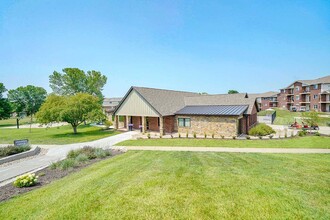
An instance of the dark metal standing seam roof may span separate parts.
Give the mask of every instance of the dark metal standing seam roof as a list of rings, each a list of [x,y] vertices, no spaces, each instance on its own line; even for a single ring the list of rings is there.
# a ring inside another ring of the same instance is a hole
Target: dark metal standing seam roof
[[[200,105],[196,106],[186,106],[180,110],[175,113],[178,115],[218,115],[237,116],[242,114],[248,109],[248,105]]]

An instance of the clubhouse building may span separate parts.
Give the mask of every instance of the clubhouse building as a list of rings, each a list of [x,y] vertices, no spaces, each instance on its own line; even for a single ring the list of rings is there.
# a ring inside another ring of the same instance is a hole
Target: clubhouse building
[[[171,133],[185,133],[201,135],[205,134],[209,135],[230,137],[248,133],[249,129],[253,127],[257,122],[257,112],[259,111],[255,96],[249,97],[247,93],[230,94],[206,95],[197,93],[168,90],[140,87],[131,87],[114,111],[115,118],[114,123],[116,129],[139,129],[143,132],[154,131],[162,134]]]

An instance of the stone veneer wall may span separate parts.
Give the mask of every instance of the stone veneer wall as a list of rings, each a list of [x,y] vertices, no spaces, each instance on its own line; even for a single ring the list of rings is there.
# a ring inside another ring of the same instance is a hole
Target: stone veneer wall
[[[198,135],[204,135],[205,132],[208,136],[211,136],[214,132],[214,135],[218,137],[220,136],[231,137],[237,135],[238,127],[238,122],[237,117],[214,116],[189,116],[185,115],[187,116],[176,116],[176,123],[178,123],[178,118],[190,118],[191,120],[191,126],[189,127],[179,127],[178,125],[178,132],[180,133],[184,133],[188,132],[190,134],[196,133]]]

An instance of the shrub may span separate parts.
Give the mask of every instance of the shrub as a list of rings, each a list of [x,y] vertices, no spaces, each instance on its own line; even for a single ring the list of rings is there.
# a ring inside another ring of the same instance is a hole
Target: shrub
[[[55,168],[56,170],[59,166],[59,162],[52,162],[50,166],[50,169],[54,170]]]
[[[259,139],[262,139],[262,136],[259,136]]]
[[[212,133],[212,139],[214,139],[215,135],[216,134]]]
[[[224,139],[224,135],[221,135],[221,138]]]
[[[231,137],[235,140],[236,138],[236,136]]]
[[[189,137],[188,130],[186,133],[186,138],[188,138]]]
[[[108,120],[107,119],[104,123],[106,127],[107,128],[108,128],[114,124],[110,121]]]
[[[147,136],[148,139],[152,138],[151,137],[150,133],[148,133]]]
[[[178,137],[181,138],[181,134],[179,133]]]
[[[6,147],[1,147],[0,150],[0,157],[4,157],[20,153],[30,150],[32,148],[28,145],[24,146],[16,146],[10,145]]]
[[[174,138],[172,134],[171,135],[172,140]]]
[[[298,136],[302,137],[307,135],[307,134],[306,130],[303,130],[298,132]]]
[[[27,173],[29,174],[25,174],[16,178],[16,179],[13,183],[13,185],[19,188],[25,187],[29,187],[35,185],[37,183],[38,177],[39,176],[37,176],[33,173]]]
[[[80,150],[70,150],[67,155],[67,158],[71,158],[74,159],[81,153]]]
[[[315,136],[320,136],[320,133],[319,132],[315,132]]]
[[[66,169],[72,168],[78,165],[77,164],[77,163],[75,159],[69,158],[70,159],[65,159],[59,162],[59,168],[63,170],[68,170]]]
[[[95,150],[95,154],[97,158],[104,158],[108,156],[110,156],[110,152],[108,150],[104,150],[100,148],[96,148]]]
[[[246,139],[249,140],[250,140],[251,137],[250,136],[246,136]]]
[[[194,139],[195,138],[197,137],[196,132],[193,133],[193,134]]]
[[[83,149],[77,150],[77,151],[82,154],[85,154],[88,158],[88,159],[92,160],[90,159],[94,159],[98,156],[95,155],[95,148],[89,147],[90,146],[86,146],[82,148]]]
[[[87,156],[84,154],[80,154],[75,158],[76,162],[80,163],[85,162],[89,160]]]
[[[274,135],[271,134],[270,136],[269,134],[269,138],[272,139]]]
[[[249,135],[258,136],[264,136],[269,135],[275,133],[276,133],[271,127],[263,123],[261,123],[257,125],[251,129],[250,128]]]
[[[207,138],[207,134],[205,132],[204,134],[204,138],[206,139]]]

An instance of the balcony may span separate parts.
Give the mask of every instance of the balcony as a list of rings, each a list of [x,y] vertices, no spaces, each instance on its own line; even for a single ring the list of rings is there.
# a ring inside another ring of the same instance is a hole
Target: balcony
[[[310,94],[310,91],[303,91],[299,94],[302,95],[306,95]]]
[[[294,94],[292,93],[288,94],[285,95],[287,96],[294,96]]]

